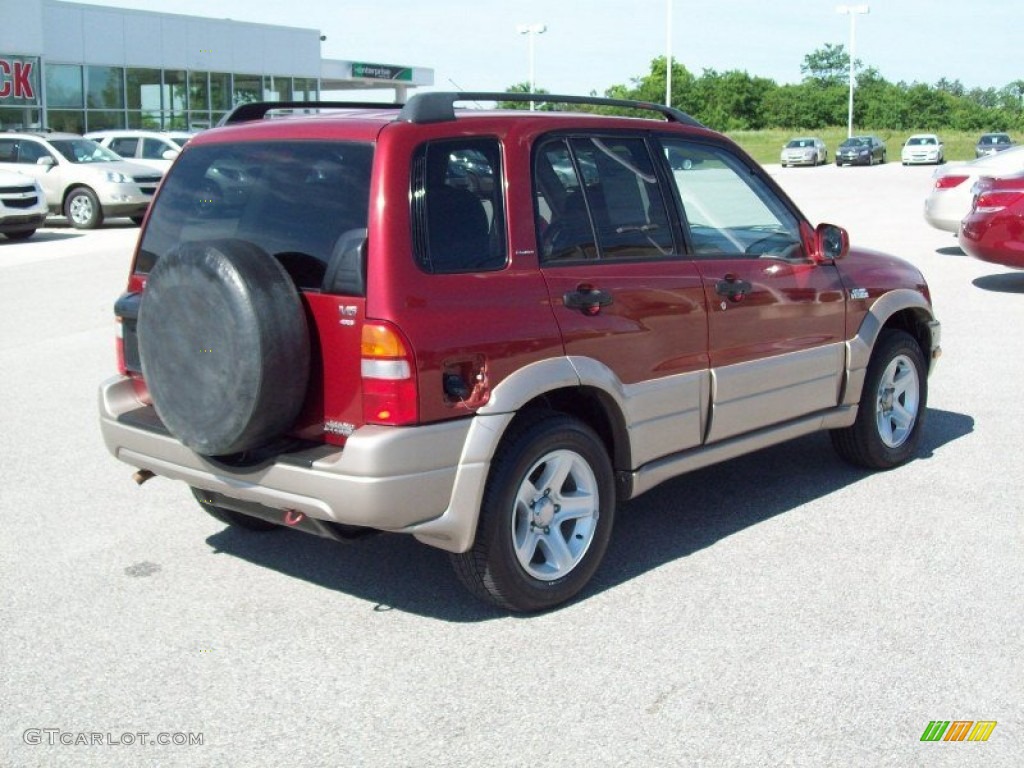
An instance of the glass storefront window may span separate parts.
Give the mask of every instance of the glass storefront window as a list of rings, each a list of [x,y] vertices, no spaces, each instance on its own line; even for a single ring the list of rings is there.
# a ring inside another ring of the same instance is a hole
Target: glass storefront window
[[[124,112],[120,110],[112,111],[88,110],[86,114],[87,130],[90,131],[120,128],[124,128],[125,119]]]
[[[317,80],[308,78],[295,78],[294,82],[293,99],[301,101],[313,101],[317,100]]]
[[[290,77],[274,76],[263,79],[265,83],[264,98],[265,101],[292,101],[292,81]]]
[[[127,94],[127,109],[159,111],[162,107],[161,90],[162,90],[161,69],[144,69],[128,68],[126,72]]]
[[[210,106],[209,99],[210,94],[209,79],[209,73],[205,72],[188,72],[188,78],[189,100],[189,109],[196,111],[200,111],[209,110]]]
[[[160,130],[160,112],[146,112],[128,111],[127,116],[128,128],[135,129]]]
[[[187,96],[186,75],[185,71],[177,70],[164,70],[164,96],[163,109],[176,112],[187,110]]]
[[[257,102],[262,99],[262,78],[258,75],[234,75],[234,105]]]
[[[47,109],[46,116],[47,127],[53,131],[81,134],[85,132],[85,115],[84,111],[78,110],[57,110]]]
[[[6,131],[11,130],[16,131],[35,130],[41,127],[40,118],[40,110],[32,108],[0,108],[0,131]]]
[[[82,67],[75,65],[47,64],[45,70],[45,78],[47,102],[50,107],[75,107],[80,108],[84,106],[84,99],[82,77]]]
[[[230,110],[233,106],[232,99],[232,94],[231,75],[227,73],[210,73],[210,109],[220,111]]]
[[[87,101],[86,106],[90,108],[115,109],[124,109],[124,96],[123,69],[118,67],[106,67],[90,66],[86,68],[87,90]]]

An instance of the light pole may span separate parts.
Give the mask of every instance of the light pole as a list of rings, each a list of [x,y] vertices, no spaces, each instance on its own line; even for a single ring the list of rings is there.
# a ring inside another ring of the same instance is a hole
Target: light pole
[[[668,108],[672,106],[672,95],[671,93],[672,85],[672,20],[673,0],[667,0],[666,19],[666,91],[665,104]]]
[[[855,20],[857,15],[870,13],[870,7],[865,4],[859,5],[842,5],[836,6],[836,13],[850,15],[850,40],[849,63],[849,95],[848,118],[848,138],[853,137],[853,111],[854,91],[855,33]]]
[[[547,31],[546,25],[541,23],[536,23],[527,25],[518,25],[517,30],[519,34],[528,36],[529,50],[529,88],[531,93],[535,92],[536,87],[535,80],[534,55],[534,42],[536,35],[542,34]],[[534,111],[535,105],[532,100],[529,107],[530,111]]]

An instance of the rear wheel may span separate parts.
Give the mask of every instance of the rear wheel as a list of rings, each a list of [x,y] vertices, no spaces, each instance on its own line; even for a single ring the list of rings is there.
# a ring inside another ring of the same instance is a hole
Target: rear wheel
[[[615,505],[612,466],[602,442],[590,428],[573,418],[547,411],[528,417],[506,438],[493,463],[482,505],[475,544],[468,552],[451,556],[459,578],[474,595],[514,611],[535,611],[553,607],[571,598],[586,585],[602,560],[611,534]]]
[[[856,421],[851,427],[832,431],[830,435],[834,446],[841,457],[853,464],[872,469],[890,469],[908,461],[917,451],[926,412],[927,394],[927,368],[924,356],[915,339],[904,331],[886,330],[880,335],[868,367]]]
[[[268,521],[223,508],[215,505],[208,499],[208,494],[198,488],[191,488],[192,493],[203,510],[219,521],[228,525],[252,531],[263,532],[272,531],[283,527]]]

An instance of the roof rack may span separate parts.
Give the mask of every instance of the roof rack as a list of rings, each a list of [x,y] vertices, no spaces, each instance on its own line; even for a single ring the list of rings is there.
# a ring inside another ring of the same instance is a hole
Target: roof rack
[[[405,105],[381,102],[303,101],[257,102],[239,105],[221,119],[216,125],[221,126],[263,119],[269,111],[284,109],[308,110],[317,109],[355,109],[378,110],[399,109],[398,120],[419,124],[455,121],[455,102],[476,101],[514,102],[522,103],[539,102],[554,104],[573,104],[614,107],[654,112],[664,117],[669,121],[697,127],[705,126],[686,113],[657,103],[595,97],[521,93],[483,92],[427,92],[413,95]]]
[[[427,92],[413,95],[400,111],[399,120],[415,123],[426,123],[443,122],[455,120],[454,103],[462,101],[535,102],[605,106],[650,111],[660,114],[668,121],[699,127],[704,127],[699,121],[682,111],[656,103],[595,97],[518,93],[482,92]]]
[[[383,102],[353,102],[331,101],[279,101],[275,102],[256,102],[243,104],[236,107],[218,121],[217,126],[221,126],[263,119],[269,111],[281,109],[297,109],[301,110],[322,109],[374,109],[378,110],[399,109],[403,105]]]

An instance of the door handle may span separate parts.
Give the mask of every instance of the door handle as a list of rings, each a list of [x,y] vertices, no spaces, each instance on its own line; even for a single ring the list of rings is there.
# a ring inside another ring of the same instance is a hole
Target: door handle
[[[563,296],[563,305],[571,309],[578,309],[587,315],[598,315],[603,307],[611,305],[613,301],[611,294],[603,290],[587,285],[580,285],[576,290],[566,292]]]
[[[717,294],[727,298],[734,302],[742,301],[752,290],[752,285],[747,281],[741,279],[737,276],[732,274],[727,274],[723,279],[716,282],[715,289]]]

